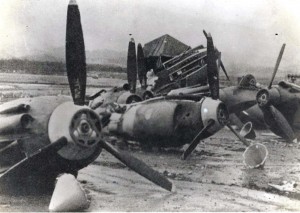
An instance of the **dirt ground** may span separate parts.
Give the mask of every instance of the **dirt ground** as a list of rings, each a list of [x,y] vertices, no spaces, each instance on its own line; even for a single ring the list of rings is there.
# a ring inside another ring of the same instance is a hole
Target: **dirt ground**
[[[274,136],[265,136],[258,132],[258,141],[266,145],[269,152],[269,157],[263,169],[248,169],[244,166],[242,155],[244,147],[228,130],[224,129],[212,137],[200,143],[188,160],[184,161],[180,159],[183,149],[166,149],[162,150],[142,151],[137,144],[127,147],[123,147],[124,151],[129,152],[169,178],[176,186],[176,192],[169,192],[157,186],[130,170],[107,152],[103,151],[96,161],[79,172],[78,178],[82,185],[88,192],[91,198],[91,206],[85,211],[300,211],[300,195],[296,192],[280,192],[270,187],[267,183],[280,184],[283,180],[300,182],[300,150],[298,145],[287,146]],[[0,195],[0,211],[47,211],[51,196],[9,197]]]
[[[144,152],[139,149],[131,150],[132,154],[145,162],[153,168],[166,175],[176,186],[176,193],[167,192],[129,170],[107,153],[103,151],[97,161],[80,172],[79,180],[83,182],[84,187],[90,191],[92,202],[89,211],[300,211],[300,194],[279,192],[271,188],[267,183],[280,184],[282,180],[298,182],[300,177],[300,151],[297,145],[287,146],[275,137],[258,135],[258,140],[266,145],[270,154],[264,169],[247,169],[243,164],[242,154],[245,147],[227,130],[222,130],[217,134],[201,143],[187,161],[179,159],[183,149],[155,150],[151,152]]]
[[[107,152],[103,151],[96,161],[79,172],[78,178],[82,185],[88,192],[91,199],[91,206],[85,211],[300,211],[300,186],[295,186],[295,192],[280,192],[267,184],[279,184],[283,181],[294,181],[300,184],[300,144],[286,145],[278,137],[257,132],[257,142],[263,143],[268,148],[269,156],[263,169],[247,169],[243,163],[242,155],[245,149],[244,145],[236,139],[228,129],[224,129],[213,136],[201,142],[189,158],[185,162],[179,158],[186,147],[178,149],[167,149],[159,150],[155,148],[151,151],[142,151],[136,142],[127,147],[118,142],[116,146],[142,160],[150,166],[170,179],[176,186],[176,192],[169,192],[157,186],[130,170]],[[51,195],[18,197],[0,195],[0,211],[4,212],[11,211],[47,211]],[[7,85],[3,87],[0,91],[13,89]],[[20,91],[24,91],[24,86],[17,85]],[[27,89],[32,86],[27,85]]]

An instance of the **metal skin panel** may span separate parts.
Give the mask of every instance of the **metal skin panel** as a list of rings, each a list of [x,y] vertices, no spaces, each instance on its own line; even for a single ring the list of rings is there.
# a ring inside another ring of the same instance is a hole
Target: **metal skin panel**
[[[207,70],[205,65],[204,67],[203,67],[196,71],[190,74],[185,77],[186,83],[187,88],[188,86],[192,86],[200,84],[205,84],[207,80]]]
[[[138,102],[142,101],[142,98],[139,96],[128,91],[123,93],[118,97],[117,102],[119,104],[128,104],[136,102]]]
[[[267,129],[267,127],[264,120],[264,116],[262,111],[260,109],[257,104],[248,109],[236,115],[240,118],[243,123],[245,123],[249,121],[251,121],[253,125],[254,129]]]
[[[50,142],[48,138],[48,122],[51,115],[54,109],[60,104],[67,101],[71,101],[71,98],[66,96],[56,96],[58,97],[50,96],[43,96],[45,97],[40,97],[20,99],[4,103],[5,104],[0,105],[0,111],[2,111],[2,108],[5,109],[16,106],[22,104],[30,105],[30,109],[27,113],[34,119],[29,129],[23,133],[15,136],[16,138],[8,137],[11,139],[18,139],[25,153],[29,155],[49,144]]]
[[[125,113],[121,115],[122,114],[113,113],[110,120],[109,131],[113,132],[126,137],[137,140],[142,144],[150,144],[160,146],[172,146],[174,147],[183,145],[189,143],[203,127],[201,112],[201,102],[188,101],[164,100],[166,101],[159,100],[161,101],[149,101],[129,107]],[[208,132],[202,137],[204,138],[208,137],[212,134]],[[210,106],[211,108],[218,107],[219,101],[215,106]],[[216,118],[216,114],[212,117]]]
[[[172,136],[174,133],[174,117],[176,108],[178,105],[177,103],[165,101],[160,103],[150,103],[146,105],[142,105],[138,106],[135,113],[134,118],[133,132],[135,137],[142,137],[148,135],[155,138],[168,137]]]
[[[238,113],[251,107],[255,105],[256,103],[256,97],[258,90],[250,89],[242,89],[235,86],[230,87],[224,88],[220,90],[220,100],[225,103],[230,114],[231,113]]]
[[[33,119],[29,114],[23,113],[21,114],[16,114],[18,115],[11,114],[13,115],[4,115],[0,116],[0,121],[1,119],[0,126],[0,134],[12,134],[19,133],[23,131],[26,131],[29,127],[30,129],[30,124],[32,123]]]
[[[188,94],[194,94],[208,92],[209,90],[209,86],[207,85],[203,86],[197,87],[189,87],[176,89],[169,92],[168,95],[179,95],[183,94],[181,95]]]

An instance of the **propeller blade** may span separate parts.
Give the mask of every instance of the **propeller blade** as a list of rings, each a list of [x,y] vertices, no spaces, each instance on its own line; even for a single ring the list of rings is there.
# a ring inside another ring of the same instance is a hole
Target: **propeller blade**
[[[223,60],[220,60],[220,64],[223,71],[228,81],[230,81],[230,79],[228,75],[224,65],[222,61]]]
[[[295,134],[291,126],[287,120],[281,112],[272,105],[264,107],[261,108],[264,114],[264,118],[266,122],[271,128],[272,131],[274,131],[286,139],[290,142],[293,142],[296,138]]]
[[[184,160],[188,157],[200,142],[201,139],[203,134],[206,133],[207,130],[213,125],[214,125],[215,121],[213,120],[209,120],[208,124],[198,133],[192,141],[187,149],[186,149],[181,158]]]
[[[208,35],[205,30],[203,30],[203,31],[204,34],[207,40],[208,36]]]
[[[67,74],[70,88],[74,103],[74,104],[79,105],[85,105],[86,80],[86,67],[85,48],[82,28],[81,23],[80,14],[78,6],[75,0],[70,0],[68,8],[67,17],[66,40],[66,62]]]
[[[216,47],[215,49],[217,61],[217,66],[218,72],[220,70],[221,62],[221,51],[220,53]]]
[[[205,33],[207,40],[207,75],[208,83],[210,87],[211,95],[212,99],[216,99],[215,100],[219,98],[219,78],[218,67],[217,67],[215,51],[212,37],[208,32],[207,36]]]
[[[140,160],[123,152],[121,152],[109,144],[103,141],[101,141],[101,143],[102,147],[114,156],[131,169],[155,184],[169,191],[173,191],[174,190],[172,182],[171,182],[165,177],[158,172],[154,170]]]
[[[228,81],[230,81],[230,80],[228,76],[227,72],[221,59],[221,53],[216,47],[215,52],[216,50],[216,54],[218,61],[218,63],[217,67],[219,72],[220,68],[221,67]]]
[[[68,143],[66,138],[65,137],[61,137],[61,138],[45,147],[45,148],[41,149],[32,155],[24,159],[7,170],[0,178],[0,191],[13,191],[15,187],[14,188],[15,184],[21,182],[19,179],[22,179],[19,177],[24,177],[28,176],[26,175],[27,173],[29,177],[31,175],[35,172],[38,172],[39,169],[43,168],[44,165],[49,164],[49,159],[53,157],[56,152],[58,151]],[[20,190],[19,186],[17,190]]]
[[[276,63],[273,73],[270,83],[268,87],[269,90],[272,86],[273,81],[275,77],[279,67],[279,65],[281,61],[283,54],[286,44],[284,43],[282,46],[278,57]]]
[[[147,72],[145,63],[145,59],[143,49],[141,44],[139,42],[137,49],[137,59],[138,75],[140,83],[142,86],[142,88],[146,88],[147,84],[147,79],[146,74]]]
[[[251,143],[244,138],[236,131],[235,131],[231,125],[227,124],[226,126],[235,134],[244,145],[248,147],[248,145],[249,147]]]
[[[127,66],[127,73],[128,83],[130,87],[130,91],[131,93],[135,93],[136,89],[137,73],[136,50],[135,46],[135,42],[133,38],[131,38],[131,40],[129,42],[128,49]]]

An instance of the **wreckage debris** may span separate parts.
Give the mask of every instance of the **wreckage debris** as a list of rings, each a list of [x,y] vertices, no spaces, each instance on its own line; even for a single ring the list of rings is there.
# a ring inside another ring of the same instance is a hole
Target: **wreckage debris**
[[[251,139],[255,139],[256,137],[255,131],[254,131],[252,126],[252,122],[247,122],[242,128],[240,131],[240,135],[245,138]]]
[[[254,143],[256,144],[252,144],[246,148],[245,152],[243,153],[244,163],[246,166],[253,169],[254,168],[263,168],[266,160],[268,156],[268,151],[266,147],[263,144],[259,143]]]
[[[87,209],[89,207],[90,203],[84,190],[74,176],[70,174],[63,174],[63,175],[57,178],[57,182],[51,199],[49,207],[49,211],[54,212],[58,212],[75,211]]]

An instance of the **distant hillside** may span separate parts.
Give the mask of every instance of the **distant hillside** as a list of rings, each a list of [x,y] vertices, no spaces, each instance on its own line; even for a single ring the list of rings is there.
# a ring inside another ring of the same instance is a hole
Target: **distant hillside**
[[[120,52],[113,50],[108,50],[104,50],[86,51],[86,59],[88,64],[94,64],[113,65],[122,67],[126,67],[127,56],[127,52]],[[23,57],[22,59],[30,60],[35,61],[41,61],[60,62],[64,62],[65,60],[65,51],[64,47],[60,47],[62,48],[56,48],[50,49],[46,51],[36,51],[31,55]]]

